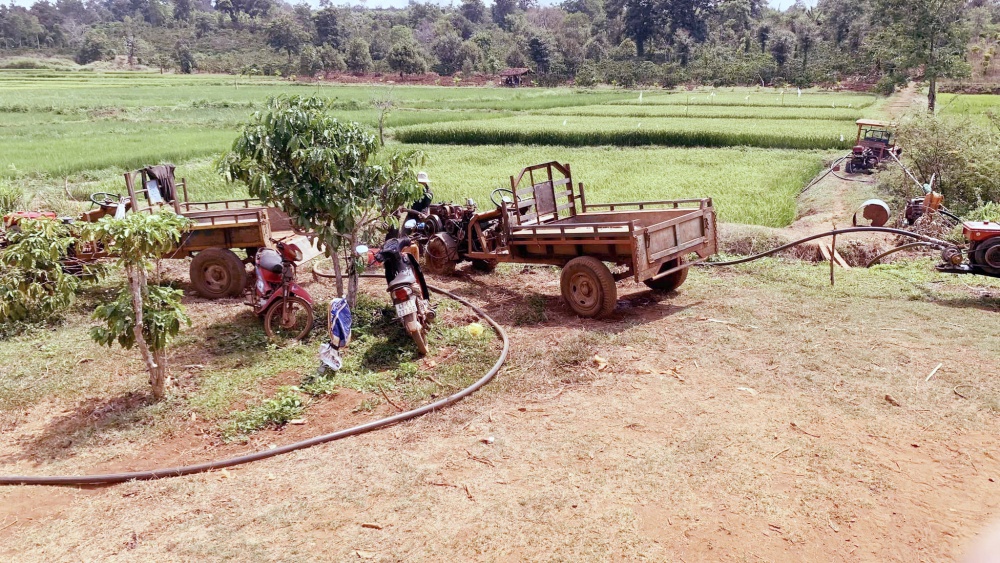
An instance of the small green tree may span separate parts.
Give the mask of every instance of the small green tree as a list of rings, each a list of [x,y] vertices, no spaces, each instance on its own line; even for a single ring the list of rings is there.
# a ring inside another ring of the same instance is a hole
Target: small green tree
[[[0,323],[44,320],[71,305],[82,278],[70,274],[65,267],[68,250],[75,240],[68,226],[58,221],[46,219],[35,220],[23,219],[8,235],[9,244],[0,255]],[[89,268],[79,270],[81,274],[96,275],[100,271]]]
[[[116,340],[125,350],[137,346],[149,372],[153,396],[158,399],[164,397],[168,379],[166,348],[179,331],[181,322],[189,323],[180,301],[182,292],[168,287],[149,286],[148,277],[151,261],[175,249],[190,221],[167,210],[155,214],[131,213],[120,219],[108,216],[93,224],[87,226],[84,234],[87,239],[101,243],[109,254],[117,257],[117,261],[126,274],[127,283],[115,301],[98,307],[93,316],[104,324],[91,329],[91,336],[97,343],[111,347]]]
[[[375,135],[353,122],[341,122],[327,113],[327,103],[320,98],[281,97],[268,100],[266,111],[254,113],[235,141],[232,150],[221,159],[218,170],[228,179],[246,182],[252,196],[284,210],[298,228],[315,233],[324,245],[327,254],[344,251],[350,256],[364,235],[373,236],[375,228],[386,221],[394,211],[418,198],[423,192],[416,180],[415,167],[423,160],[422,152],[383,152]],[[356,302],[358,269],[353,259],[348,264],[348,303],[352,308]]]

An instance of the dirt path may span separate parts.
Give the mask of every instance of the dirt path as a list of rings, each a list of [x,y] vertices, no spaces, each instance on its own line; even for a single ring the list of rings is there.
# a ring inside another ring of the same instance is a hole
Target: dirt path
[[[218,473],[93,490],[0,489],[0,554],[10,560],[217,560],[221,559],[407,561],[473,560],[722,561],[934,561],[955,559],[1000,507],[997,406],[1000,353],[1000,284],[938,276],[924,283],[889,273],[845,271],[831,290],[822,269],[772,264],[746,269],[694,273],[679,293],[664,297],[634,286],[624,288],[619,310],[611,320],[594,322],[570,316],[558,300],[558,275],[545,269],[445,281],[487,308],[509,327],[535,299],[544,304],[545,318],[537,324],[512,327],[512,361],[493,385],[455,408],[377,433]],[[286,441],[279,431],[260,434],[261,444]]]
[[[852,217],[862,203],[869,199],[880,197],[875,187],[875,177],[860,174],[848,175],[841,169],[828,174],[829,164],[821,173],[826,175],[799,198],[799,218],[785,230],[794,238],[802,237],[830,230],[835,226],[839,228],[852,226]],[[922,98],[915,84],[911,83],[905,88],[895,93],[885,104],[885,113],[890,119],[897,120],[907,113],[922,106],[926,109],[926,99]],[[880,248],[884,247],[888,248],[890,243],[889,237],[866,235],[841,237],[843,241],[854,240]]]

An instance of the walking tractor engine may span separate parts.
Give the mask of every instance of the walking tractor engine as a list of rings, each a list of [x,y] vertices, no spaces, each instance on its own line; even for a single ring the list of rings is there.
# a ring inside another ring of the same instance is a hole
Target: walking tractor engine
[[[892,133],[892,124],[876,120],[859,119],[856,123],[858,127],[858,131],[855,143],[851,153],[847,158],[845,169],[846,173],[871,173],[883,162],[894,156],[898,157],[901,153],[901,148],[896,145]]]
[[[963,265],[961,251],[956,247],[947,248],[942,251],[942,258],[945,262],[937,267],[939,271],[950,273],[970,273],[996,277],[1000,277],[1000,223],[989,221],[968,221],[963,223],[963,234],[969,245],[967,253],[968,263]]]

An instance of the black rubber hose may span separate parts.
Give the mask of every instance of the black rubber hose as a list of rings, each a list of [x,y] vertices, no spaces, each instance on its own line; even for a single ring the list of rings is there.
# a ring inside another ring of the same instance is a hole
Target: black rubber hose
[[[497,361],[485,375],[468,387],[436,402],[389,417],[272,449],[232,458],[193,465],[123,473],[79,476],[0,476],[0,485],[52,485],[67,486],[102,485],[182,476],[230,467],[276,456],[317,445],[358,435],[418,417],[451,405],[467,397],[491,381],[503,364],[509,354],[509,339],[503,328],[491,317],[478,307],[451,292],[432,286],[428,286],[432,291],[449,297],[471,308],[477,315],[488,323],[503,341],[503,348]]]
[[[834,171],[835,166],[840,162],[850,157],[850,155],[834,160],[824,174],[816,178],[800,191],[799,195],[802,195],[812,187],[821,181],[821,180]]]
[[[734,260],[719,262],[704,262],[696,265],[703,266],[729,266],[749,262],[766,257],[791,247],[796,246],[815,239],[842,234],[861,232],[884,232],[919,239],[928,243],[941,247],[958,246],[951,243],[900,229],[868,226],[869,227],[854,227],[834,230],[809,236],[786,244],[765,252]]]
[[[898,246],[880,254],[872,259],[866,266],[867,269],[879,263],[881,259],[894,253],[897,252],[912,248],[927,246],[936,247],[940,246],[934,243],[919,241]]]

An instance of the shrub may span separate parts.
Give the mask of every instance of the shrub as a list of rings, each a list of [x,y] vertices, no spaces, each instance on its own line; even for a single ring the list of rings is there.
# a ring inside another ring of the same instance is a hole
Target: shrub
[[[37,220],[21,220],[16,228],[8,233],[9,244],[0,255],[0,323],[44,321],[68,307],[73,301],[81,279],[68,273],[63,265],[74,239],[67,225],[55,220],[41,219]],[[83,274],[96,275],[100,271],[88,268]]]
[[[946,205],[961,213],[989,203],[1000,201],[1000,140],[995,132],[987,126],[968,119],[945,116],[917,116],[900,124],[897,135],[900,145],[904,148],[903,157],[911,171],[923,182],[929,182],[931,177],[935,178],[934,189],[944,195]],[[895,189],[901,196],[906,197],[913,195],[915,187],[909,179],[901,179],[902,184],[896,184]]]

